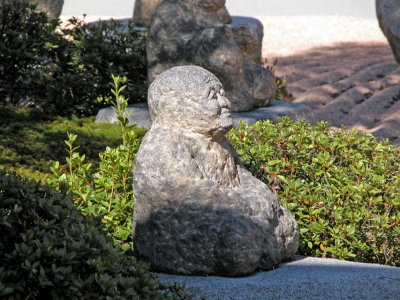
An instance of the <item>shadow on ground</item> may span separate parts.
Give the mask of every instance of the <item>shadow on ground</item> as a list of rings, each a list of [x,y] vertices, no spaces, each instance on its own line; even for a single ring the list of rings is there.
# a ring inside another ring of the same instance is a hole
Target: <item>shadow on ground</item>
[[[378,138],[387,138],[395,144],[400,146],[400,65],[396,64],[388,44],[371,42],[372,43],[339,43],[332,46],[312,49],[294,55],[279,57],[276,74],[287,78],[288,83],[287,87],[292,96],[291,102],[307,104],[313,109],[302,116],[314,122],[322,120],[328,121],[332,126],[354,128],[373,134]]]

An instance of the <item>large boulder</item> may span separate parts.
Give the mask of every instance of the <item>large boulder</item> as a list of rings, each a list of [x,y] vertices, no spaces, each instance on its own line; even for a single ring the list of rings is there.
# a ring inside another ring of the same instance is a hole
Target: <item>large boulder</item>
[[[150,262],[153,270],[163,272],[178,274],[193,274],[231,276],[240,276],[252,273],[257,269],[270,270],[284,260],[291,258],[297,250],[299,234],[297,225],[291,213],[280,205],[276,197],[265,184],[254,177],[243,167],[235,151],[225,136],[232,126],[229,100],[225,96],[222,84],[214,75],[201,67],[193,66],[182,66],[172,68],[159,75],[149,88],[149,104],[153,125],[144,138],[136,157],[136,165],[133,177],[134,194],[136,199],[134,214],[134,243],[137,257]]]
[[[261,63],[263,31],[263,26],[261,22],[254,18],[237,16],[232,18],[224,5],[222,8],[217,11],[220,21],[225,24],[231,24],[231,26],[235,35],[235,39],[239,46],[248,58]],[[151,19],[156,10],[163,0],[136,0],[134,5],[133,20],[136,25],[146,28],[150,26]]]
[[[236,41],[231,27],[222,23],[217,12],[224,6],[226,0],[165,0],[157,9],[152,19],[148,35],[147,46],[148,80],[152,82],[156,77],[168,68],[181,65],[196,65],[201,66],[212,72],[221,80],[232,103],[232,111],[249,111],[255,108],[269,105],[274,98],[276,89],[275,79],[271,72],[246,57]]]
[[[243,52],[248,59],[260,63],[262,62],[262,44],[264,32],[262,23],[258,19],[250,17],[242,17],[238,16],[232,18],[231,26],[233,30],[235,39],[236,42]]]
[[[156,10],[163,0],[136,0],[135,2],[133,16],[133,21],[136,25],[148,28],[150,24],[151,19]],[[219,11],[218,9],[218,14],[220,17],[221,22],[226,23],[231,23],[231,16],[224,5]]]
[[[57,19],[60,17],[63,6],[64,0],[28,0],[31,4],[36,4],[38,9],[47,13],[50,19]]]
[[[380,27],[382,31],[386,37],[392,49],[395,58],[398,63],[400,63],[400,0],[376,0],[376,10],[379,23]]]

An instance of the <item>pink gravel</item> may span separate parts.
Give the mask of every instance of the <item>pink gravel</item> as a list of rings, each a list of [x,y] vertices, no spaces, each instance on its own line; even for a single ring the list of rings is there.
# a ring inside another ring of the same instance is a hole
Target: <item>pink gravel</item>
[[[360,18],[336,16],[296,16],[292,17],[259,17],[264,26],[264,33],[263,54],[270,62],[277,58],[276,75],[287,78],[287,89],[292,95],[289,101],[306,104],[312,107],[311,112],[301,116],[315,122],[322,120],[328,121],[333,127],[340,127],[355,128],[372,134],[379,138],[387,138],[395,144],[400,146],[400,65],[396,64],[389,46],[378,25],[377,20]]]

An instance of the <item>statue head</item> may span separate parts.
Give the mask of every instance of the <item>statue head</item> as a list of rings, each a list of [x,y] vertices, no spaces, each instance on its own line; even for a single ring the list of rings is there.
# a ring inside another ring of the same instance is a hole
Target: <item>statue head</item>
[[[169,69],[159,75],[149,87],[148,99],[151,117],[154,124],[185,128],[211,137],[215,137],[223,135],[232,127],[231,106],[230,101],[225,97],[225,93],[222,85],[218,79],[210,72],[198,66],[177,66]]]

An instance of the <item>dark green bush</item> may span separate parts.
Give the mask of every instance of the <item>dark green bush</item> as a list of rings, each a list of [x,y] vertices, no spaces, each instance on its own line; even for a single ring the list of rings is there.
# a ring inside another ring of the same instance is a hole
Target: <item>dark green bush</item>
[[[69,25],[61,33],[71,41],[70,54],[71,59],[68,63],[68,73],[65,72],[65,68],[60,69],[61,73],[57,74],[53,91],[57,95],[60,86],[68,89],[61,95],[68,103],[74,103],[76,112],[84,115],[97,113],[98,108],[103,107],[105,103],[100,103],[97,99],[111,96],[110,89],[110,79],[112,74],[127,78],[125,94],[132,102],[145,102],[147,90],[146,80],[147,76],[145,33],[135,31],[133,22],[129,21],[125,24],[115,20],[103,21],[89,24],[79,19],[74,18],[69,21]]]
[[[372,136],[353,130],[331,130],[327,123],[322,122],[315,126],[306,121],[292,121],[288,118],[282,118],[279,123],[273,125],[270,121],[259,122],[251,126],[242,123],[239,128],[231,131],[229,136],[239,155],[254,175],[266,183],[277,194],[283,205],[292,211],[299,225],[301,234],[301,242],[299,253],[304,255],[321,256],[400,266],[400,148],[392,146],[388,141],[378,141]]]
[[[5,299],[185,299],[182,288],[160,286],[155,278],[149,274],[146,267],[138,262],[131,256],[124,255],[112,246],[112,242],[104,231],[99,218],[83,216],[74,206],[70,198],[59,193],[46,186],[24,180],[0,170],[0,298]]]
[[[35,11],[35,6],[21,0],[10,1],[6,0],[0,0],[0,96],[0,102],[6,102],[14,104],[26,104],[42,96],[43,96],[43,89],[37,89],[33,88],[37,83],[49,76],[47,73],[51,72],[54,63],[57,59],[57,53],[53,50],[52,45],[56,45],[60,48],[62,40],[59,35],[54,31],[57,25],[57,21],[50,21],[45,13]]]
[[[134,31],[134,27],[132,21],[125,25],[116,21],[100,22],[89,24],[77,19],[71,19],[68,27],[56,29],[57,21],[50,21],[45,13],[35,11],[35,6],[29,5],[23,0],[8,1],[0,0],[0,62],[0,103],[9,103],[15,105],[33,105],[48,113],[66,116],[73,114],[84,116],[95,114],[105,104],[98,101],[98,97],[106,97],[110,96],[109,80],[112,74],[126,76],[130,80],[127,85],[127,93],[132,102],[142,102],[146,100],[146,70],[145,37],[143,33]]]

